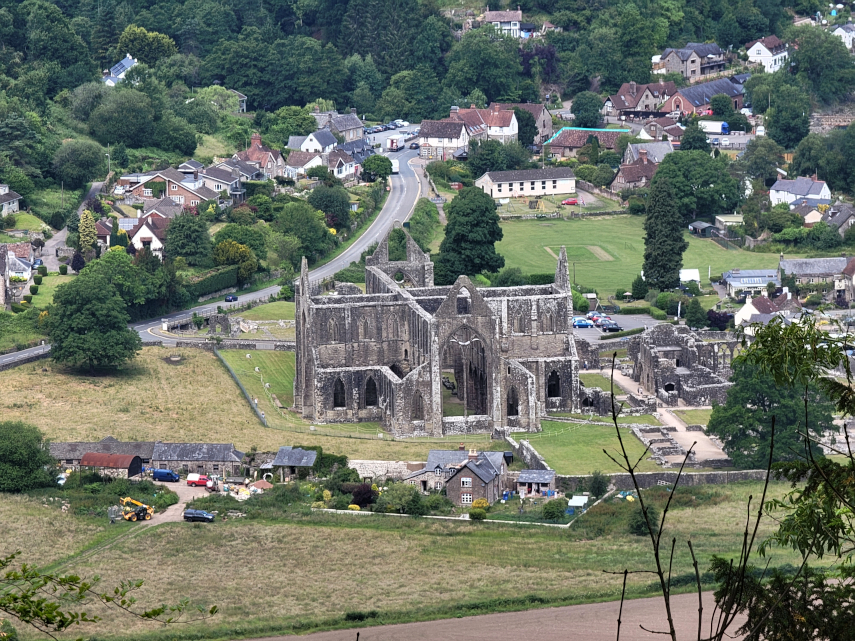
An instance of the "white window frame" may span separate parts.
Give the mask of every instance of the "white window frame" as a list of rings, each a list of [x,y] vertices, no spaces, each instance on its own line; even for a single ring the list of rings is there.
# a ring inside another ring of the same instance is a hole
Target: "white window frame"
[[[472,493],[465,493],[461,494],[461,504],[467,505],[471,505],[473,501],[473,497]]]
[[[442,482],[440,481],[436,481],[434,485],[434,489],[438,491],[442,489]]]
[[[177,191],[178,187],[176,184],[173,184],[171,185],[172,191]]]
[[[143,191],[143,195],[146,196],[152,196],[152,190],[150,189],[144,188]]]
[[[470,477],[461,477],[461,487],[471,488],[472,486],[472,480],[474,480]]]

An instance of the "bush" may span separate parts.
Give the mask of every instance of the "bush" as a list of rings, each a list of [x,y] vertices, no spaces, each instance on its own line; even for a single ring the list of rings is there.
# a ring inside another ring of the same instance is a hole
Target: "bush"
[[[648,535],[648,528],[647,523],[642,513],[640,503],[630,516],[629,525],[630,533],[639,536],[644,536]],[[659,517],[658,510],[652,505],[647,505],[645,510],[652,527],[657,529],[659,522]]]
[[[588,486],[588,490],[593,497],[598,498],[602,496],[607,492],[609,484],[609,478],[604,475],[601,471],[595,470],[592,474]]]
[[[377,492],[373,490],[369,484],[363,484],[358,484],[357,487],[352,490],[352,499],[354,504],[362,508],[366,507],[376,502],[377,496]]]
[[[28,303],[32,303],[32,300],[33,296],[28,294],[23,296],[24,301]]]
[[[68,270],[68,266],[64,264],[59,265],[59,273],[62,275],[66,275]]]
[[[35,285],[40,285],[42,284],[43,276],[41,275],[35,275],[33,279]]]
[[[38,267],[38,274],[42,276],[46,276],[48,273],[46,265],[42,265]]]
[[[805,305],[811,307],[815,307],[821,304],[823,299],[821,293],[811,293],[805,301]]]
[[[542,513],[544,520],[557,521],[564,516],[567,505],[567,501],[564,499],[554,499],[549,501],[543,506]]]
[[[490,506],[488,501],[484,498],[480,498],[475,500],[472,504],[472,508],[477,509],[482,509],[488,512]]]
[[[552,284],[555,279],[555,273],[536,273],[534,274],[529,274],[527,278],[528,278],[528,285],[541,285]]]
[[[347,509],[353,511],[360,511],[361,509],[359,505],[354,504],[350,504]]]
[[[474,508],[469,511],[469,516],[470,520],[478,521],[482,521],[486,519],[487,514],[484,509]]]
[[[429,512],[449,512],[454,506],[452,502],[445,496],[439,493],[432,493],[423,500],[424,505]]]
[[[627,307],[625,306],[620,308],[617,312],[617,314],[624,315],[647,314],[651,313],[651,308],[648,306],[639,306]]]
[[[31,285],[29,288],[30,294],[34,295],[38,294],[39,289],[39,285]]]
[[[662,292],[656,297],[655,307],[659,309],[667,312],[672,297],[671,293],[667,292]]]
[[[239,265],[230,265],[211,270],[190,279],[185,283],[185,289],[191,298],[195,298],[236,285],[237,281]]]
[[[16,314],[24,312],[29,308],[29,303],[25,304],[21,304],[12,302],[11,305],[11,311]]]
[[[667,320],[667,313],[657,308],[651,307],[650,310],[650,314],[653,319],[662,321]]]

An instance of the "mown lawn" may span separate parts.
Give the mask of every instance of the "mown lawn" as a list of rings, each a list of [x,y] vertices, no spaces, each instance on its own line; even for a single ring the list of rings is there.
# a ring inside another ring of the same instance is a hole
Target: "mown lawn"
[[[538,434],[520,435],[520,438],[526,438],[558,474],[570,475],[591,473],[596,470],[604,472],[617,472],[622,471],[603,452],[604,448],[617,458],[619,443],[613,426],[595,426],[544,420],[542,423],[543,431]],[[643,453],[645,448],[629,429],[623,429],[621,433],[629,455],[635,462]],[[643,460],[639,467],[639,471],[658,471],[663,469],[651,461]],[[621,421],[627,424],[643,417],[629,417]],[[643,423],[652,423],[649,417],[644,417]]]
[[[505,257],[506,266],[521,268],[524,274],[555,272],[556,258],[562,245],[567,247],[571,278],[575,277],[576,283],[597,289],[601,295],[613,295],[618,289],[627,288],[641,270],[644,247],[643,218],[629,215],[595,219],[507,221],[502,223],[503,240],[496,245],[496,250]],[[713,274],[719,274],[732,268],[753,269],[776,267],[780,258],[776,255],[724,249],[710,240],[697,238],[685,233],[690,246],[683,257],[683,267],[700,269],[704,287],[710,286],[706,278],[710,267]]]
[[[295,316],[295,302],[278,301],[256,306],[249,310],[240,312],[238,315],[244,319],[257,321],[264,320],[294,320]]]
[[[22,212],[15,212],[15,224],[14,228],[20,230],[40,231],[47,225],[37,217],[31,214]]]
[[[578,375],[585,387],[598,387],[604,390],[609,390],[610,388],[611,382],[609,378],[599,374],[587,373],[582,373]]]
[[[71,281],[75,276],[71,274],[62,275],[58,273],[50,273],[42,279],[42,283],[39,287],[39,293],[33,296],[33,305],[37,307],[45,307],[53,302],[53,297],[58,286]]]
[[[203,633],[193,638],[231,638],[305,632],[315,627],[345,627],[344,612],[377,611],[372,624],[471,615],[503,609],[510,610],[578,602],[612,600],[620,597],[622,576],[603,572],[652,568],[650,540],[627,533],[626,522],[635,505],[616,500],[585,513],[570,529],[373,516],[316,515],[273,521],[237,519],[198,526],[176,523],[149,528],[133,539],[120,541],[96,556],[69,564],[67,569],[85,576],[100,575],[106,586],[131,577],[147,579],[135,595],[141,604],[173,602],[185,596],[206,606],[217,605],[220,612],[213,620],[180,628],[184,634]],[[728,558],[738,555],[748,494],[760,495],[760,483],[697,487],[681,493],[670,514],[667,538],[677,537],[672,576],[686,579],[694,574],[686,541],[691,539],[703,573],[715,553]],[[150,626],[110,610],[100,609],[104,622],[86,632],[102,638],[134,638],[144,632],[160,638],[179,633],[174,629],[159,635]],[[656,596],[655,577],[649,574],[629,574],[627,596]],[[770,565],[775,566],[796,560],[793,554],[772,549]],[[662,509],[666,492],[652,490],[649,498]],[[449,582],[448,577],[459,575],[464,559],[467,582]],[[782,496],[786,484],[773,484],[769,498]],[[765,521],[759,532],[761,538],[771,533],[774,523]],[[675,591],[693,591],[690,581],[681,580]],[[200,590],[198,586],[216,586],[216,590]],[[140,564],[140,551],[145,550],[145,562]]]
[[[683,420],[688,425],[707,425],[712,415],[712,410],[699,409],[695,410],[673,410],[674,414]]]

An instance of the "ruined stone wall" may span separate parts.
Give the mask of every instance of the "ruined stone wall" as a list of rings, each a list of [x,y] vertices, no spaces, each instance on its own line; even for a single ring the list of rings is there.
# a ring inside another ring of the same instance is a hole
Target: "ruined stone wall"
[[[679,479],[680,486],[713,485],[725,485],[731,483],[747,481],[765,481],[766,470],[746,470],[744,471],[686,472]],[[678,470],[644,473],[639,473],[636,476],[642,490],[664,484],[674,485],[678,476]],[[577,475],[573,476],[557,475],[556,480],[557,487],[565,493],[573,492],[579,487],[581,482],[588,483],[591,475]],[[630,475],[626,473],[605,474],[617,490],[634,490]]]

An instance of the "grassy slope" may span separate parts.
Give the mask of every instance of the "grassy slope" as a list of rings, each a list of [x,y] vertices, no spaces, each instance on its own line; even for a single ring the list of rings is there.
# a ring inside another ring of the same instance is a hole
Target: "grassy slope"
[[[22,230],[40,231],[46,225],[40,219],[33,215],[27,213],[19,212],[15,214],[15,229]]]
[[[587,474],[597,470],[605,472],[618,472],[621,470],[603,452],[604,447],[615,456],[619,446],[613,427],[607,426],[596,426],[548,421],[542,421],[543,431],[536,435],[528,435],[530,443],[544,458],[548,464],[560,474]],[[628,430],[623,430],[622,436],[629,455],[635,460],[641,456],[644,451],[644,445]],[[662,469],[653,462],[645,460],[640,465],[640,471],[657,471]]]
[[[643,217],[617,216],[582,220],[516,221],[502,223],[504,238],[495,248],[506,258],[506,266],[520,267],[524,273],[545,273],[554,271],[557,259],[544,248],[549,248],[557,255],[562,245],[567,246],[569,261],[575,262],[576,282],[596,288],[604,295],[611,295],[619,288],[628,286],[641,269],[644,246],[643,237]],[[686,234],[690,246],[683,258],[684,268],[699,268],[704,281],[710,266],[714,275],[733,268],[752,269],[778,266],[777,254],[766,254],[724,249],[710,240],[696,238]],[[613,261],[604,261],[593,256],[588,246],[599,247],[612,257]]]
[[[231,146],[219,138],[211,135],[202,135],[202,144],[197,147],[194,154],[194,158],[201,161],[204,160],[210,162],[213,157],[226,157],[232,155]]]
[[[239,313],[239,316],[248,320],[293,320],[295,317],[295,302],[278,301],[254,307],[252,309]]]
[[[538,595],[545,604],[618,599],[621,576],[604,574],[602,570],[647,569],[652,565],[649,540],[619,531],[596,537],[574,525],[570,531],[551,528],[467,524],[442,521],[368,517],[314,517],[299,521],[262,522],[237,520],[206,526],[189,526],[179,523],[152,528],[130,541],[123,541],[95,557],[69,566],[84,575],[100,574],[106,585],[132,577],[149,579],[137,595],[142,603],[168,601],[186,595],[221,608],[216,618],[204,625],[210,634],[229,638],[299,631],[318,621],[340,626],[343,612],[376,609],[383,623],[485,612],[500,607],[495,598]],[[667,537],[676,536],[678,544],[674,558],[674,576],[692,571],[685,540],[692,539],[703,572],[713,554],[732,556],[738,553],[747,497],[760,491],[758,483],[713,487],[693,507],[672,509]],[[98,611],[106,619],[97,629],[98,637],[128,637],[153,628],[112,612]],[[654,580],[650,574],[636,574],[629,577],[628,596],[655,595],[646,587]],[[794,561],[793,556],[772,550],[772,565]],[[464,558],[467,582],[448,582],[448,576],[459,576]],[[622,522],[633,505],[615,504]],[[786,484],[772,486],[772,497],[784,494]],[[761,527],[761,537],[769,533],[771,522]],[[330,598],[331,580],[337,588],[335,598]],[[183,628],[169,630],[170,635],[182,635]],[[193,625],[185,633],[199,632],[201,626]],[[215,593],[197,588],[216,585]],[[145,562],[140,564],[140,551],[145,549]]]

